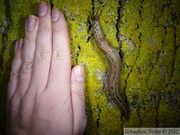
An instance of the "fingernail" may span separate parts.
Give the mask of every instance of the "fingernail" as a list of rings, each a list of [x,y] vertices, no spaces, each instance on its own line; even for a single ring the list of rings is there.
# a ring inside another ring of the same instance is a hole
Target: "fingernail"
[[[55,8],[53,8],[52,13],[52,21],[54,21],[54,22],[58,20],[60,15],[59,12],[59,10]]]
[[[23,42],[23,39],[22,38],[20,39],[17,41],[16,40],[15,49],[14,47],[15,51],[14,49],[15,57],[19,58],[20,56],[21,51]]]
[[[31,15],[30,15],[27,20],[27,30],[29,31],[33,31],[36,25],[36,23],[37,21],[35,16]]]
[[[22,45],[24,40],[22,39],[24,38],[20,38],[19,43],[19,47],[20,49]]]
[[[38,15],[41,16],[47,15],[46,14],[48,10],[48,5],[44,2],[42,1],[39,5],[38,11]]]
[[[15,44],[15,49],[16,51],[19,47],[19,40],[17,40]]]
[[[82,66],[77,66],[75,69],[75,73],[74,73],[76,81],[82,82],[83,80],[84,82],[84,70]]]

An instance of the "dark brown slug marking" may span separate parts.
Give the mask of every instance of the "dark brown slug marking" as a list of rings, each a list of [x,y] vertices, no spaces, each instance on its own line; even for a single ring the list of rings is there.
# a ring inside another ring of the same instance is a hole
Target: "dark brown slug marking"
[[[119,89],[120,70],[121,64],[121,59],[119,54],[110,44],[107,40],[106,40],[101,27],[98,15],[93,15],[92,18],[92,24],[93,36],[96,42],[96,43],[101,50],[106,56],[109,62],[109,68],[108,83],[108,87],[110,95],[113,100],[120,109],[125,117],[127,120],[128,118],[128,112],[127,107],[124,100],[123,99],[120,94]]]

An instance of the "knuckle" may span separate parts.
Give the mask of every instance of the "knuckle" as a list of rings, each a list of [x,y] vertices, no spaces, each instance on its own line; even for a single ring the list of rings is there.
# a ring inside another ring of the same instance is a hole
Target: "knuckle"
[[[56,50],[58,51],[53,51],[52,57],[55,59],[60,60],[64,60],[66,58],[64,52],[60,51],[62,50]]]
[[[36,53],[36,57],[42,59],[46,59],[44,58],[50,57],[51,53],[47,51],[41,51],[37,50]]]
[[[25,38],[25,42],[24,40],[25,44],[26,42],[30,42],[35,41],[35,37],[31,34],[26,34]]]
[[[72,92],[78,96],[80,97],[84,97],[84,92],[77,87],[76,86],[73,90],[72,88]]]
[[[43,31],[41,32],[47,32],[51,31],[51,23],[49,22],[44,22],[39,25],[39,29]]]
[[[11,71],[10,75],[10,79],[11,77],[13,79],[18,77],[19,76],[19,72],[17,72]]]
[[[22,64],[22,65],[21,69],[22,73],[31,73],[33,67],[33,63],[32,62],[24,61]]]

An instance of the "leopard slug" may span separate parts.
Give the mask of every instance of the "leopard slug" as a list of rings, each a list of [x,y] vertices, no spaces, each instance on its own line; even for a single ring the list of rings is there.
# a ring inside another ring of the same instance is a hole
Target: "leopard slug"
[[[120,94],[119,89],[119,81],[120,75],[121,59],[119,54],[117,50],[113,48],[110,44],[106,39],[104,35],[101,27],[100,22],[98,15],[92,15],[92,24],[93,36],[95,40],[96,43],[100,49],[106,56],[109,62],[109,66],[108,83],[108,88],[110,95],[112,99],[118,107],[119,107],[126,119],[128,119],[128,110],[124,100],[123,99]]]

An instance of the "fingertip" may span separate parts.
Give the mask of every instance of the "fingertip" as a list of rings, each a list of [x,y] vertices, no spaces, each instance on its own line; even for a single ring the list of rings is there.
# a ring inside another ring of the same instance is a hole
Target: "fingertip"
[[[14,51],[14,57],[18,59],[22,58],[21,57],[22,50],[23,38],[20,38],[20,39],[16,41]]]
[[[61,10],[57,9],[59,8],[54,7],[52,10],[52,16],[51,14],[52,18],[52,28],[54,32],[59,31],[57,32],[63,31],[63,35],[64,33],[68,33],[66,19],[64,15]]]
[[[76,81],[80,82],[84,82],[84,78],[85,80],[84,75],[84,70],[83,66],[79,65],[75,67],[74,68],[74,76]]]
[[[60,16],[60,12],[59,9],[58,9],[54,7],[53,6],[52,13],[52,21],[54,22],[58,20]]]
[[[73,112],[74,118],[74,129],[73,134],[83,134],[84,131],[86,126],[86,118],[85,105],[85,101],[84,86],[84,82],[85,78],[84,74],[84,70],[83,66],[79,65],[77,66],[75,66],[72,70],[72,76],[71,74],[72,81],[71,85],[72,95],[71,93],[72,97]]]
[[[74,94],[80,96],[84,97],[84,79],[85,81],[84,72],[84,68],[82,66],[78,65],[78,66],[73,67],[71,77],[71,87],[72,93],[76,93]]]

